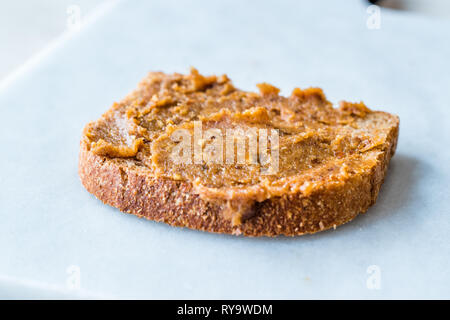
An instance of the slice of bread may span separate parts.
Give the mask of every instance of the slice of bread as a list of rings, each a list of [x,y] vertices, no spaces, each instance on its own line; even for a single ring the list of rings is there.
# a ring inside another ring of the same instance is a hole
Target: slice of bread
[[[235,88],[227,76],[203,76],[192,68],[190,75],[151,73],[122,101],[113,105],[99,120],[89,123],[84,129],[80,147],[79,174],[86,189],[105,203],[131,214],[172,225],[212,232],[251,236],[299,235],[321,231],[346,223],[365,211],[375,202],[397,142],[399,126],[399,117],[384,112],[372,111],[362,103],[341,102],[339,108],[333,108],[319,88],[302,89],[296,88],[289,97],[280,96],[277,88],[266,83],[258,84],[260,93],[246,92]]]

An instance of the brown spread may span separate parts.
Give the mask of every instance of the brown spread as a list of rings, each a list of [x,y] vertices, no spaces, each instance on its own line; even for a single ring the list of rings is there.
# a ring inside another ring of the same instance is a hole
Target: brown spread
[[[98,121],[91,123],[85,130],[85,141],[92,152],[105,157],[133,159],[134,163],[146,168],[152,176],[191,183],[198,196],[224,206],[226,215],[235,225],[252,215],[254,204],[270,198],[296,193],[309,194],[325,185],[343,183],[349,176],[373,167],[387,137],[381,122],[372,126],[359,126],[364,119],[372,116],[372,112],[362,103],[341,102],[339,108],[334,108],[326,99],[321,89],[313,88],[303,90],[296,87],[289,97],[279,96],[279,89],[267,83],[258,84],[259,93],[241,91],[235,88],[227,76],[203,76],[193,69],[189,75],[152,73],[140,84],[138,89],[121,102],[116,104]],[[202,131],[201,140],[192,139],[192,156],[175,162],[172,156],[181,142],[173,137],[176,132],[189,133],[192,138],[199,125]],[[254,158],[252,150],[267,156],[264,162]],[[265,146],[260,142],[264,131],[269,138]],[[227,140],[229,132],[238,133],[231,140],[232,144]],[[245,152],[238,155],[237,149],[240,142]],[[273,169],[274,153],[277,158],[277,168]],[[233,154],[232,161],[226,162],[228,153]],[[196,158],[196,149],[202,156]]]

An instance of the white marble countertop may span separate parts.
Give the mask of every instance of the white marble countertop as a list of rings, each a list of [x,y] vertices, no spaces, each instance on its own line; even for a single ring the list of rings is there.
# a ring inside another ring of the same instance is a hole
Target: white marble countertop
[[[450,22],[393,11],[381,11],[380,29],[369,29],[366,22],[370,15],[360,1],[327,2],[297,1],[280,1],[275,5],[266,1],[193,1],[181,6],[179,1],[140,1],[120,2],[78,32],[64,38],[50,51],[22,70],[21,74],[0,87],[0,106],[4,120],[0,130],[1,153],[0,206],[0,298],[68,298],[73,297],[172,298],[450,298],[449,148],[449,90]],[[256,82],[267,81],[279,86],[286,95],[293,87],[321,86],[333,103],[343,99],[354,101],[364,100],[369,107],[398,114],[401,120],[399,145],[376,205],[352,222],[335,230],[298,238],[256,239],[218,235],[171,227],[124,214],[101,203],[83,189],[77,175],[78,142],[83,124],[100,116],[113,102],[121,99],[150,70],[187,72],[191,65],[206,73],[227,73],[238,87],[254,90]]]

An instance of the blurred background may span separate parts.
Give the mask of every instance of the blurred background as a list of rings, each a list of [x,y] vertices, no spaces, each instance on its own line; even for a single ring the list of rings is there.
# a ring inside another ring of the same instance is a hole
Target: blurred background
[[[0,41],[2,48],[0,52],[0,82],[31,58],[72,28],[77,28],[79,23],[104,11],[113,0],[18,0],[12,1],[0,0]],[[389,10],[400,10],[434,19],[450,19],[450,1],[446,0],[358,0],[368,5],[373,3]]]
[[[116,0],[0,0],[0,105],[4,122],[0,128],[0,142],[2,146],[0,186],[0,298],[78,297],[251,299],[297,298],[449,298],[450,222],[448,218],[450,187],[450,149],[441,147],[449,140],[450,64],[450,0],[326,0],[121,0],[116,6]],[[223,236],[178,229],[122,214],[96,200],[81,186],[77,172],[80,132],[87,122],[96,119],[115,101],[121,100],[149,70],[186,72],[191,64],[206,74],[229,74],[236,86],[245,90],[254,90],[255,83],[266,80],[280,87],[285,96],[295,87],[323,87],[330,101],[363,101],[372,108],[397,114],[401,117],[400,143],[376,206],[350,224],[326,233],[294,239],[230,239]],[[367,286],[368,266],[380,266],[383,275],[382,290],[373,290]]]
[[[48,44],[56,39],[69,28],[70,23],[67,18],[73,14],[74,5],[80,8],[80,17],[91,14],[100,5],[109,0],[18,0],[12,1],[4,0],[0,0],[0,41],[2,49],[0,52],[0,81],[35,54],[44,48]]]

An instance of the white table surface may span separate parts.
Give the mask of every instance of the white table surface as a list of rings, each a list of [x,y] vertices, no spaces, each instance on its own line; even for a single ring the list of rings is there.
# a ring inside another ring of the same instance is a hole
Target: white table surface
[[[371,298],[450,298],[449,147],[450,22],[382,10],[380,30],[366,28],[367,11],[361,1],[320,1],[231,1],[139,1],[121,2],[109,12],[64,41],[15,80],[0,89],[0,106],[2,114],[0,169],[0,298]],[[398,114],[401,120],[399,145],[376,205],[352,222],[333,231],[295,238],[248,238],[204,233],[139,219],[104,205],[83,189],[77,174],[77,159],[80,133],[85,123],[98,117],[115,101],[121,100],[149,70],[188,72],[191,65],[206,73],[227,73],[239,88],[254,90],[256,82],[267,81],[280,87],[288,95],[293,87],[321,86],[330,100],[364,101],[370,107]],[[369,265],[380,270],[381,287],[373,290],[367,287]],[[72,268],[79,270],[80,290],[68,286],[73,278]]]
[[[0,0],[0,41],[1,45],[0,56],[0,82],[7,78],[25,63],[43,50],[62,33],[75,23],[74,18],[78,18],[80,22],[102,6],[109,0],[16,0],[12,1],[6,0]],[[74,5],[80,11],[74,12]]]

